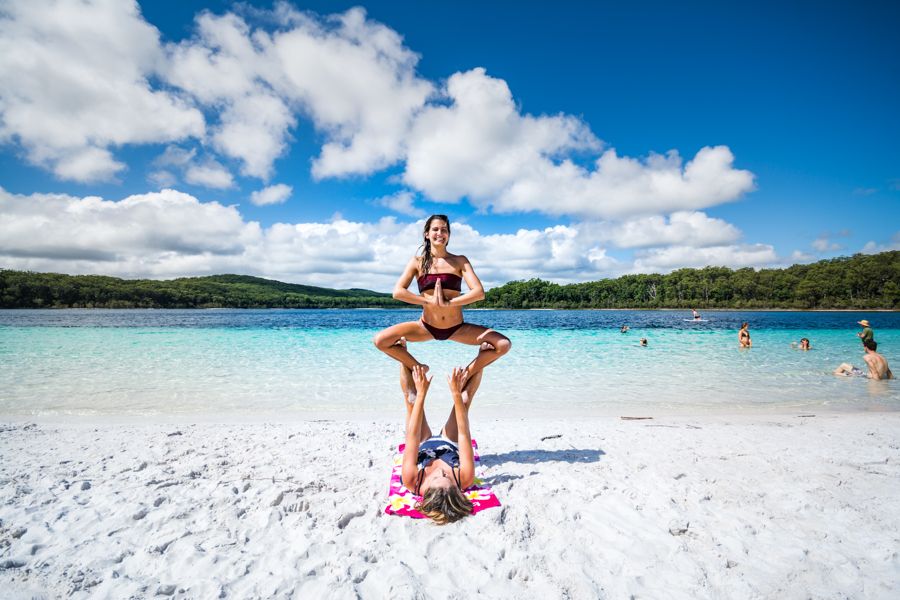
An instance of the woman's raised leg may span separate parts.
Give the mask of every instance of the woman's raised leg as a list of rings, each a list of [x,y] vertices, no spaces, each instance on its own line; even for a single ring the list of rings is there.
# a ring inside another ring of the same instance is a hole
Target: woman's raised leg
[[[449,339],[453,341],[469,345],[480,345],[479,351],[475,359],[469,363],[466,368],[469,378],[478,373],[485,367],[498,359],[509,351],[511,347],[511,341],[504,335],[494,330],[470,323],[464,323]]]
[[[379,332],[375,336],[373,342],[378,349],[398,361],[408,369],[421,365],[427,370],[428,366],[418,362],[408,351],[405,343],[401,344],[401,340],[412,342],[417,342],[431,340],[432,336],[419,321],[398,323]]]
[[[400,368],[400,384],[404,399],[404,403],[406,408],[406,428],[409,429],[409,422],[416,397],[416,391],[411,370],[401,363]],[[420,443],[428,439],[433,435],[429,425],[424,411],[422,411],[420,432]],[[402,337],[398,344],[405,347],[406,343]]]

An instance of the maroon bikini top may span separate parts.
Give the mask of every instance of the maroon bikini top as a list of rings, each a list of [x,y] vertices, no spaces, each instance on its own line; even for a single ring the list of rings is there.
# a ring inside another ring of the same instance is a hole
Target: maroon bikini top
[[[430,289],[434,289],[436,281],[440,279],[443,289],[461,291],[462,277],[451,273],[439,273],[437,274],[426,274],[418,277],[417,282],[420,294],[425,291]]]

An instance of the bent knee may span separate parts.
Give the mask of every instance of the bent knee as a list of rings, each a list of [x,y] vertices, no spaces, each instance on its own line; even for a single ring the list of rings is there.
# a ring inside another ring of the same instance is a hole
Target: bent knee
[[[503,355],[507,353],[511,348],[511,342],[508,338],[504,337],[502,339],[497,341],[494,345],[496,350],[498,354]]]
[[[391,345],[389,336],[388,336],[383,332],[379,332],[374,336],[373,341],[374,345],[380,350],[384,350]]]

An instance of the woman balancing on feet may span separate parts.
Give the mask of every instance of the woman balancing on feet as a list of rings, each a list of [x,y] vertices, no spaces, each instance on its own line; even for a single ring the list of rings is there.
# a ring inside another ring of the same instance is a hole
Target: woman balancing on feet
[[[431,381],[423,367],[416,365],[411,372],[405,366],[401,366],[401,384],[406,402],[406,436],[401,475],[403,485],[422,499],[416,505],[416,510],[441,525],[456,521],[471,514],[474,505],[462,492],[473,484],[475,475],[474,459],[468,413],[482,377],[480,371],[466,378],[463,368],[455,368],[447,378],[454,404],[448,418],[439,435],[433,435],[424,413],[424,403]]]
[[[376,346],[410,370],[419,365],[427,372],[428,366],[420,363],[410,354],[401,340],[416,342],[432,340],[448,340],[480,347],[477,357],[464,369],[463,382],[509,351],[511,343],[507,337],[491,329],[464,321],[462,307],[485,298],[482,285],[466,256],[451,254],[447,250],[450,234],[450,221],[445,215],[433,215],[426,220],[423,235],[423,254],[412,257],[394,288],[393,297],[404,302],[424,307],[421,320],[399,323],[378,333],[374,340]],[[408,289],[413,279],[417,280],[419,294],[412,293]],[[461,293],[463,279],[470,291]]]

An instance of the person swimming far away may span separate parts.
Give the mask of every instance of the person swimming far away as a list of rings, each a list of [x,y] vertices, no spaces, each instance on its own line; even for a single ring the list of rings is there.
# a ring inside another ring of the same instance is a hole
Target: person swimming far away
[[[799,344],[796,342],[791,342],[791,347],[794,349],[805,351],[811,350],[811,347],[809,339],[804,337],[800,339]]]
[[[864,328],[856,334],[864,345],[866,340],[874,340],[874,333],[872,329],[868,320],[862,319],[856,323],[860,325]]]
[[[749,332],[749,326],[748,322],[743,322],[738,335],[739,339],[739,344],[740,348],[748,348],[752,347],[752,344]]]

